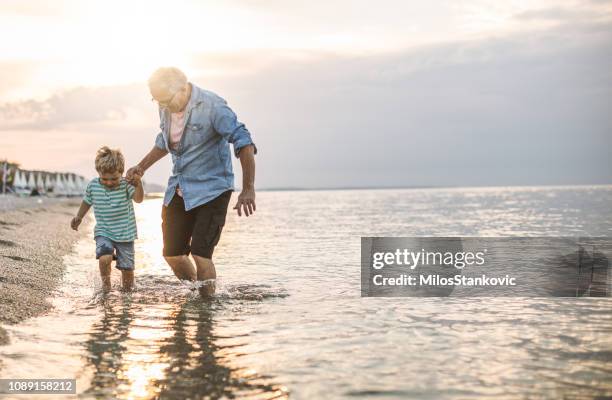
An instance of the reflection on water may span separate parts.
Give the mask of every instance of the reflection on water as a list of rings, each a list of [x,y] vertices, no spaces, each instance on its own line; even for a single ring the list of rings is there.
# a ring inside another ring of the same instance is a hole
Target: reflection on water
[[[150,201],[138,207],[139,239],[136,244],[136,290],[130,293],[120,291],[120,274],[114,269],[112,278],[113,290],[109,293],[102,293],[94,256],[94,244],[90,237],[93,226],[88,226],[88,237],[77,243],[73,254],[66,257],[67,271],[65,282],[54,302],[56,309],[45,317],[32,319],[21,325],[8,328],[12,338],[11,346],[0,347],[0,356],[3,361],[2,378],[57,378],[76,377],[78,398],[132,399],[241,398],[274,399],[286,398],[288,394],[286,387],[276,384],[272,377],[243,366],[234,366],[236,358],[240,357],[249,336],[235,331],[227,338],[216,330],[216,315],[221,311],[239,314],[249,311],[249,304],[288,296],[284,290],[263,284],[228,284],[221,286],[215,300],[201,300],[193,283],[177,281],[161,257],[161,240],[159,232],[159,201]],[[27,396],[44,399],[49,395]]]
[[[12,344],[0,348],[1,378],[75,377],[80,398],[159,398],[163,399],[252,397],[265,398],[291,397],[300,399],[361,397],[450,399],[473,398],[609,398],[612,394],[612,299],[496,298],[360,298],[360,236],[612,236],[612,186],[555,188],[478,188],[395,190],[263,192],[258,195],[258,212],[247,219],[230,214],[215,256],[218,274],[218,294],[212,302],[201,301],[194,290],[174,278],[161,255],[160,200],[149,200],[136,207],[140,237],[136,244],[136,291],[128,295],[115,290],[107,296],[94,295],[98,280],[92,238],[82,239],[67,260],[66,284],[54,301],[58,308],[50,315],[8,328]],[[114,271],[115,286],[120,276]]]
[[[217,310],[232,307],[240,308],[241,301],[260,301],[265,298],[285,296],[283,292],[256,285],[224,285],[214,300],[203,301],[190,283],[178,281],[161,258],[162,243],[159,228],[160,201],[149,201],[137,208],[140,239],[136,244],[138,270],[136,291],[128,294],[114,291],[98,299],[96,306],[101,310],[102,319],[91,327],[91,337],[87,340],[88,360],[94,370],[90,387],[83,395],[88,396],[118,398],[197,398],[207,396],[211,398],[231,397],[278,398],[287,397],[286,388],[272,384],[272,380],[249,368],[232,366],[233,359],[239,356],[244,341],[226,345],[218,344],[219,335],[214,327]]]
[[[212,398],[228,397],[279,398],[285,395],[284,390],[267,382],[265,378],[239,368],[230,367],[232,358],[236,355],[233,346],[221,346],[217,344],[214,329],[215,308],[220,305],[189,296],[180,300],[180,304],[150,305],[139,292],[134,295],[110,295],[99,301],[102,312],[101,321],[92,325],[90,338],[86,341],[87,359],[93,370],[90,387],[83,395],[88,396],[115,398],[173,398],[182,399],[206,395]]]

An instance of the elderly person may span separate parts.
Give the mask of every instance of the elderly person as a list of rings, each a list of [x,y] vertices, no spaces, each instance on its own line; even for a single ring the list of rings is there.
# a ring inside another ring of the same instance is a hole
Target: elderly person
[[[235,207],[239,216],[243,213],[248,216],[255,211],[255,194],[254,185],[255,165],[254,156],[257,150],[245,125],[239,121],[224,99],[209,91],[200,88],[188,81],[184,73],[176,68],[169,67],[156,70],[148,81],[150,93],[159,106],[160,126],[161,132],[157,135],[154,146],[138,165],[129,169],[126,175],[129,181],[135,174],[142,176],[149,167],[170,152],[173,166],[164,199],[162,212],[163,250],[164,257],[176,276],[182,280],[201,281],[200,294],[205,297],[214,294],[216,273],[212,259],[213,251],[219,240],[224,224],[234,181],[229,143],[233,143],[234,155],[240,159],[243,175],[243,186]],[[195,263],[195,268],[189,256],[190,252]]]

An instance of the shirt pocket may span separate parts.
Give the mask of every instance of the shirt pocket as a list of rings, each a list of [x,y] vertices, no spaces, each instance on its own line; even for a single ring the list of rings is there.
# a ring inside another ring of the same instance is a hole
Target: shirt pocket
[[[185,141],[186,145],[193,145],[202,143],[208,140],[210,135],[210,125],[205,123],[199,122],[191,122],[186,125],[183,134],[187,136],[185,136]]]

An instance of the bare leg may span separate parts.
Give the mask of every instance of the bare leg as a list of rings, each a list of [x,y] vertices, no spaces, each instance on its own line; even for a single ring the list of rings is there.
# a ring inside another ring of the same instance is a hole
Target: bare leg
[[[99,267],[103,290],[106,291],[110,291],[111,287],[111,271],[112,255],[104,255],[99,258]]]
[[[212,279],[216,279],[216,272],[214,264],[211,259],[206,258],[195,255],[193,255],[197,268],[197,280],[202,281]],[[216,288],[214,282],[209,282],[207,285],[200,286],[199,290],[202,297],[209,297],[214,295]]]
[[[181,256],[164,257],[166,261],[172,269],[175,275],[179,280],[185,280],[196,281],[196,270],[188,256],[183,255]]]
[[[122,289],[125,291],[130,291],[133,289],[134,283],[134,271],[121,270],[122,276]]]

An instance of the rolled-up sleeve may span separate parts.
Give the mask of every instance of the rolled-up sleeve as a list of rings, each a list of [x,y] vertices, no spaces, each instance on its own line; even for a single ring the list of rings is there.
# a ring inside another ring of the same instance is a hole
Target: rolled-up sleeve
[[[166,150],[163,134],[160,132],[157,136],[155,140],[155,146],[162,150]]]
[[[214,106],[212,117],[213,126],[216,132],[217,132],[229,142],[233,144],[235,156],[239,158],[239,153],[242,148],[249,145],[253,145],[255,154],[257,154],[257,148],[252,140],[251,135],[243,123],[239,122],[236,115],[227,104],[221,102]]]

